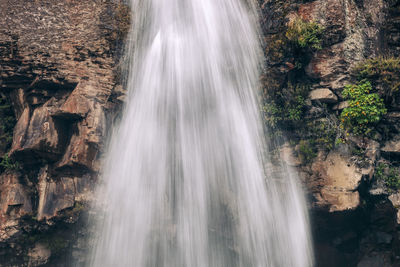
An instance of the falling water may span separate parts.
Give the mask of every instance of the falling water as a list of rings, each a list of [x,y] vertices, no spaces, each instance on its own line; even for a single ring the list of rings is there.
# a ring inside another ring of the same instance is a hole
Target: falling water
[[[125,266],[146,267],[218,267],[313,266],[305,204],[296,182],[296,176],[283,165],[276,167],[281,171],[272,171],[268,157],[264,155],[265,147],[256,97],[261,64],[263,60],[258,37],[255,7],[251,1],[237,0],[131,0],[133,19],[128,53],[130,69],[128,79],[129,96],[121,123],[112,138],[103,176],[106,190],[98,196],[106,201],[104,216],[99,219],[98,238],[91,257],[90,266],[97,267]]]

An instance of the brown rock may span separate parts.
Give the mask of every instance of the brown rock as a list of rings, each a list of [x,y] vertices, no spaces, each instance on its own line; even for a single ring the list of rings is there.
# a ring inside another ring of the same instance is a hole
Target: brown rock
[[[65,102],[61,107],[54,115],[63,116],[69,118],[84,118],[89,112],[93,107],[93,96],[91,96],[96,89],[91,85],[86,82],[80,81],[74,90],[69,96]]]
[[[329,47],[315,53],[309,64],[306,68],[306,73],[311,77],[317,79],[321,79],[331,81],[335,80],[338,75],[342,74],[346,67],[346,62],[343,56],[343,48],[341,44],[339,44]]]
[[[73,207],[75,202],[75,186],[73,178],[61,178],[54,181],[48,176],[48,172],[47,167],[41,169],[39,177],[38,187],[39,197],[38,216],[38,220],[49,219],[57,215],[58,212],[64,210],[64,209]]]
[[[349,103],[348,101],[344,101],[339,103],[335,105],[334,105],[332,109],[335,110],[342,110],[348,107],[349,107]]]
[[[62,152],[65,141],[62,136],[65,134],[64,128],[59,131],[59,126],[50,115],[50,107],[44,106],[34,110],[32,116],[29,121],[29,110],[27,107],[19,120],[15,128],[12,148],[10,154],[15,158],[29,161],[34,160],[37,155],[50,160],[56,160]]]
[[[354,164],[350,163],[350,158],[343,156],[336,152],[330,152],[325,160],[318,160],[312,164],[312,169],[314,177],[311,181],[308,181],[308,185],[313,193],[317,201],[316,201],[315,205],[321,208],[327,207],[330,212],[354,209],[359,205],[359,194],[356,190],[361,181],[362,175]]]
[[[14,152],[22,149],[25,139],[26,132],[29,126],[30,118],[30,110],[28,106],[27,108],[25,108],[16,125],[14,128],[13,139],[12,147],[10,153],[11,156]]]
[[[337,97],[331,90],[324,88],[322,89],[316,89],[311,91],[309,95],[310,99],[313,101],[318,101],[322,103],[333,103],[337,102],[338,98]]]
[[[99,105],[95,105],[93,110],[88,114],[86,119],[78,123],[63,157],[56,165],[56,166],[59,171],[65,169],[84,169],[92,171],[99,171],[99,165],[97,161],[97,155],[102,144],[103,138],[105,134],[105,118],[103,109]]]
[[[288,144],[284,144],[280,149],[280,156],[283,161],[290,166],[300,166],[301,164],[301,162],[299,158],[295,156],[294,149]]]
[[[0,177],[0,228],[2,228],[1,222],[1,218],[9,217],[14,218],[18,218],[24,215],[32,213],[32,207],[30,199],[27,188],[19,182],[19,175],[16,173],[3,173]]]
[[[13,90],[12,91],[10,94],[10,97],[16,118],[18,120],[22,114],[24,110],[26,105],[25,102],[25,94],[23,89],[21,88]]]

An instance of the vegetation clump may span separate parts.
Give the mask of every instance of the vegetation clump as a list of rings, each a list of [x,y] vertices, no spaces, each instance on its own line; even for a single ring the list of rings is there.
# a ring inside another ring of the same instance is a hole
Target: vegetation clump
[[[0,172],[6,170],[15,170],[19,168],[18,164],[11,160],[6,152],[6,151],[10,149],[12,143],[13,135],[13,129],[16,123],[16,120],[11,106],[8,102],[7,98],[2,94],[0,94]]]
[[[19,170],[20,168],[20,167],[19,163],[9,158],[8,153],[7,153],[0,157],[0,171],[2,168],[3,172],[5,170]]]
[[[311,162],[317,155],[315,147],[315,145],[312,140],[301,140],[299,143],[297,154],[298,154],[298,157],[303,164],[307,164]]]
[[[386,187],[391,190],[396,190],[396,191],[400,189],[400,173],[398,168],[388,164],[383,163],[379,163],[376,168],[375,171],[375,178],[379,180],[383,181]]]
[[[341,123],[341,127],[347,131],[356,135],[362,135],[366,136],[373,130],[373,126],[380,121],[383,115],[387,113],[383,99],[377,93],[373,93],[371,84],[368,80],[364,80],[359,83],[355,85],[355,84],[346,85],[342,93],[344,98],[348,100],[349,106],[343,110],[340,116]]]
[[[13,134],[13,129],[16,123],[15,117],[12,109],[5,96],[4,95],[0,95],[0,144],[7,146],[11,145]]]
[[[337,120],[330,117],[326,117],[328,118],[317,120],[313,120],[308,122],[304,125],[303,129],[306,134],[307,139],[312,140],[312,143],[316,148],[328,151],[332,149],[335,143],[336,138],[338,134],[338,127],[336,122]]]
[[[263,108],[264,119],[266,123],[268,128],[275,130],[282,129],[287,129],[293,126],[297,122],[301,120],[304,114],[304,111],[306,104],[305,100],[309,91],[309,86],[302,84],[298,84],[295,86],[289,83],[287,87],[281,90],[267,96]]]
[[[322,37],[324,29],[320,24],[313,21],[309,22],[304,20],[300,18],[296,18],[296,19],[289,23],[288,29],[286,32],[286,36],[293,44],[299,48],[304,49],[318,50],[322,49]]]
[[[378,57],[374,58],[368,59],[358,64],[353,70],[353,74],[360,80],[367,79],[377,85],[380,85],[382,95],[387,97],[391,97],[394,93],[399,91],[400,87],[400,58],[388,57]]]
[[[319,23],[312,21],[306,21],[300,18],[296,18],[296,19],[289,23],[288,28],[285,35],[288,41],[290,51],[293,56],[294,60],[294,67],[298,70],[302,70],[309,62],[313,53],[317,51],[322,49],[322,37],[324,29]]]

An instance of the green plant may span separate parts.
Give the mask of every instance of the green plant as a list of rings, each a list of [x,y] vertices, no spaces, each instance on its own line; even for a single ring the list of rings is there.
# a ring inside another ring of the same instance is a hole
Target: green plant
[[[3,95],[0,95],[0,143],[0,147],[5,147],[3,148],[8,149],[11,144],[13,135],[13,129],[16,123],[16,120],[11,106],[8,102],[7,98]]]
[[[269,94],[266,98],[263,108],[264,119],[268,127],[274,129],[291,127],[294,123],[298,122],[302,119],[304,112],[305,104],[306,106],[305,100],[309,90],[309,86],[302,84],[298,84],[295,86],[289,83],[287,87],[279,91]]]
[[[375,178],[379,179],[377,180],[381,180],[383,179],[385,172],[384,174],[385,168],[386,168],[389,166],[383,163],[380,163],[376,166],[375,171]]]
[[[377,84],[381,85],[382,94],[388,97],[392,96],[392,94],[399,91],[400,87],[400,58],[390,57],[378,57],[374,58],[368,59],[360,63],[352,70],[353,74],[360,80],[365,79],[372,81]]]
[[[349,101],[349,106],[343,110],[340,116],[341,123],[342,128],[356,135],[367,135],[373,130],[372,126],[381,120],[382,116],[387,113],[383,100],[377,93],[372,93],[372,87],[370,81],[364,80],[356,85],[352,84],[346,85],[343,91],[343,97]]]
[[[324,29],[320,24],[312,21],[310,22],[304,20],[300,18],[296,18],[296,19],[289,23],[288,30],[287,28],[286,35],[287,39],[293,43],[296,46],[303,49],[308,48],[314,50],[318,50],[322,49],[322,37]]]
[[[327,151],[331,150],[335,144],[335,140],[337,136],[338,126],[329,119],[321,119],[319,120],[314,120],[307,122],[302,130],[305,134],[302,136],[306,136],[312,143],[317,148]]]
[[[0,157],[0,168],[2,168],[4,170],[19,170],[20,168],[20,167],[19,163],[9,158],[8,153],[7,153],[2,156],[4,157]]]
[[[399,190],[400,188],[400,173],[398,168],[387,164],[381,163],[379,163],[376,168],[375,171],[375,178],[384,182],[386,187],[391,190]]]
[[[310,163],[317,155],[315,151],[315,147],[313,146],[312,141],[306,140],[301,140],[299,143],[298,152],[298,156],[301,162],[304,164]]]

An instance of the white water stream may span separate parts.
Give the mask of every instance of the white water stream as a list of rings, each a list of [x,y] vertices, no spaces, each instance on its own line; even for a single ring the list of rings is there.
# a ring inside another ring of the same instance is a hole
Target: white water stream
[[[307,267],[313,265],[306,206],[296,181],[297,177],[283,165],[279,167],[280,171],[271,173],[268,157],[264,156],[265,146],[256,94],[263,57],[260,47],[255,6],[243,0],[131,0],[133,19],[128,54],[130,65],[128,81],[129,95],[120,125],[113,135],[104,170],[105,191],[99,190],[99,197],[107,204],[98,225],[98,237],[91,256],[90,266],[95,267],[266,267],[278,266],[285,267]]]

